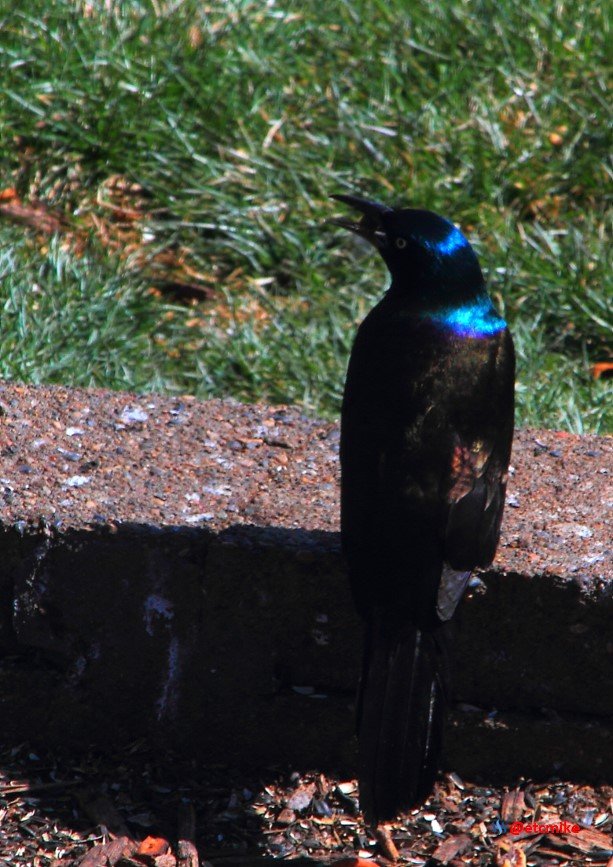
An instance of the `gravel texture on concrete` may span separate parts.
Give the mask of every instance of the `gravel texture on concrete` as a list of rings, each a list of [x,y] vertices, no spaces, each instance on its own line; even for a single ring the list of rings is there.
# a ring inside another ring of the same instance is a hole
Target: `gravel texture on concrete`
[[[6,384],[0,387],[0,516],[4,525],[23,523],[36,526],[42,520],[57,526],[78,528],[102,523],[133,522],[161,526],[200,526],[217,532],[239,525],[331,532],[338,530],[338,426],[308,418],[293,407],[246,406],[233,401],[199,402],[189,396],[180,398]],[[571,435],[561,432],[519,430],[514,445],[502,541],[496,562],[498,570],[526,574],[551,574],[576,582],[583,592],[599,593],[613,577],[610,507],[613,500],[613,438]],[[301,538],[288,534],[286,542]],[[325,538],[327,547],[337,541]]]

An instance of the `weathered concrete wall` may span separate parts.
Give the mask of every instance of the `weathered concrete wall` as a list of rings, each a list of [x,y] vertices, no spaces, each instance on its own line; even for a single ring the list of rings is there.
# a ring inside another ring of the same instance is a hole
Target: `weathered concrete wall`
[[[361,628],[351,606],[337,541],[337,430],[334,425],[306,419],[293,409],[243,406],[239,404],[7,385],[0,387],[0,635],[0,726],[8,735],[109,744],[146,734],[208,758],[350,766],[353,760],[353,695],[359,671]],[[447,762],[464,772],[503,775],[563,772],[605,779],[613,769],[613,682],[611,533],[606,524],[606,503],[611,501],[612,440],[525,430],[516,439],[502,546],[496,564],[477,580],[464,607],[457,640],[457,698],[482,710],[458,709],[449,724]]]

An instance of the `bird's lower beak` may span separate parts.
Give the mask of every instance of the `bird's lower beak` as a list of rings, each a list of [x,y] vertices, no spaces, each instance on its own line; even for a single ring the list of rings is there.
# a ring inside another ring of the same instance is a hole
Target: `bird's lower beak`
[[[348,205],[361,213],[362,217],[357,221],[345,218],[333,218],[328,221],[346,229],[364,238],[377,247],[381,247],[385,241],[386,235],[383,225],[382,219],[385,214],[391,212],[392,209],[375,201],[363,199],[354,196],[338,194],[330,197]]]

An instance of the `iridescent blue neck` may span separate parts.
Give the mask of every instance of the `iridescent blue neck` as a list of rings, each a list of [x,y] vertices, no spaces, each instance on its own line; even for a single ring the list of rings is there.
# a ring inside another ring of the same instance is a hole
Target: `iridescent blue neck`
[[[462,303],[440,308],[434,312],[424,313],[425,318],[460,337],[469,337],[476,338],[487,337],[497,333],[506,327],[506,322],[496,311],[488,295],[484,295]]]

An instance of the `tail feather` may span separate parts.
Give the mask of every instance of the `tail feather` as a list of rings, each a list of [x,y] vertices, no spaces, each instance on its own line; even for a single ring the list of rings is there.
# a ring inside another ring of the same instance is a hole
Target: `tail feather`
[[[360,802],[367,819],[373,823],[389,819],[419,802],[431,790],[437,770],[446,705],[446,656],[443,629],[422,629],[409,622],[398,623],[398,618],[388,611],[377,611],[367,625],[363,671],[358,702],[358,731],[360,755]]]

